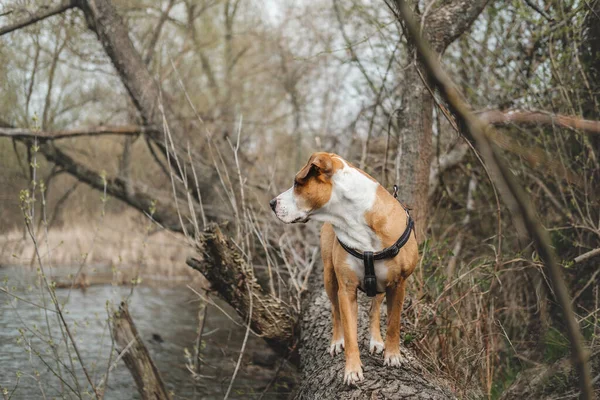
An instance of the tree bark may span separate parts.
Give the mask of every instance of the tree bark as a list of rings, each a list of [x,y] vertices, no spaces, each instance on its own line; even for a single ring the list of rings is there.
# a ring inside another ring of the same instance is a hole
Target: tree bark
[[[423,242],[428,224],[427,217],[430,167],[432,163],[432,145],[433,99],[424,81],[426,74],[420,73],[423,69],[417,58],[412,39],[408,35],[409,49],[410,68],[406,70],[404,78],[405,85],[401,86],[402,94],[402,104],[397,113],[397,119],[400,140],[397,152],[397,184],[399,188],[399,197],[412,209],[416,225],[417,241]],[[452,42],[468,29],[487,4],[488,0],[461,0],[448,3],[435,9],[425,16],[422,32],[430,39],[437,53],[441,55]]]
[[[301,375],[301,383],[295,394],[296,400],[329,399],[446,399],[455,397],[442,380],[431,375],[411,350],[402,345],[401,350],[404,360],[400,368],[383,366],[383,355],[368,355],[369,339],[368,330],[370,301],[365,294],[359,293],[359,313],[358,317],[359,333],[359,344],[365,379],[356,386],[348,386],[343,382],[344,366],[344,354],[330,357],[328,350],[332,332],[331,305],[323,287],[322,271],[315,271],[310,281],[310,291],[304,300],[301,321],[300,359]],[[381,326],[384,331],[386,307],[383,307]]]
[[[411,208],[416,227],[415,231],[419,242],[424,241],[427,224],[427,206],[429,177],[432,158],[432,139],[433,101],[420,77],[417,67],[412,67],[406,70],[405,79],[406,84],[403,88],[402,106],[399,110],[397,118],[399,129],[399,141],[397,159],[398,164],[397,173],[397,184],[399,188],[399,198]]]

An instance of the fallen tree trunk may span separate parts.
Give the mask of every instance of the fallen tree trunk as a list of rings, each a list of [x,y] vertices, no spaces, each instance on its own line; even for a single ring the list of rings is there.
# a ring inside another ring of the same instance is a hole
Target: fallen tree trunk
[[[366,295],[359,293],[359,314],[358,318],[359,332],[359,344],[365,379],[356,386],[348,386],[343,382],[344,366],[344,354],[330,357],[328,350],[332,332],[331,317],[331,306],[324,289],[321,271],[317,271],[311,280],[310,292],[303,302],[301,325],[300,358],[301,382],[295,396],[296,400],[327,399],[403,399],[409,398],[430,399],[445,399],[455,397],[442,380],[430,374],[412,351],[402,346],[401,351],[404,358],[401,367],[383,366],[383,354],[370,355],[368,351],[369,343],[368,329],[370,300]],[[381,324],[383,333],[385,326],[385,307],[383,307]]]

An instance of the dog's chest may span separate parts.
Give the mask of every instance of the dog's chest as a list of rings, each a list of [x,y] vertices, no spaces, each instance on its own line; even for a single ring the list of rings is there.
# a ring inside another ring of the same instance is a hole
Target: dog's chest
[[[375,274],[377,279],[377,292],[384,292],[387,285],[388,273],[388,268],[385,264],[385,260],[374,261]],[[356,275],[359,281],[359,286],[363,291],[365,290],[364,283],[364,279],[365,271],[364,264],[363,260],[357,258],[349,254],[347,256],[347,264]]]

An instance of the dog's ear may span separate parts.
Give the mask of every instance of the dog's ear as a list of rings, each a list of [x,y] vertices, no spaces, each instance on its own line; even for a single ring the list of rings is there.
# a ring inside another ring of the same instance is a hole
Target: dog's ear
[[[318,176],[323,176],[330,177],[332,172],[333,167],[333,163],[330,155],[326,153],[314,153],[311,157],[306,165],[300,170],[296,176],[296,180],[302,181],[306,179],[311,174]]]
[[[326,153],[316,153],[311,163],[312,167],[316,169],[319,173],[327,176],[331,175],[333,167],[333,163],[332,159],[330,155]]]

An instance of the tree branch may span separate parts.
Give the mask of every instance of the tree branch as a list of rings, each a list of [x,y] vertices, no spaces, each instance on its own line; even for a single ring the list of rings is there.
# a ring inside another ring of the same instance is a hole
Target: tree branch
[[[432,41],[434,47],[438,53],[444,52],[445,48],[467,30],[484,9],[489,0],[456,0],[436,9],[429,18],[426,19],[426,25],[424,29]]]
[[[600,121],[588,120],[572,116],[569,116],[540,111],[516,110],[503,111],[499,110],[485,110],[476,114],[480,119],[492,125],[499,126],[504,126],[512,124],[533,125],[538,125],[559,126],[565,128],[577,130],[595,134],[600,134]]]
[[[454,149],[439,157],[438,161],[432,163],[430,168],[428,196],[432,196],[437,188],[438,184],[440,183],[439,176],[446,171],[455,167],[460,164],[467,154],[469,149],[468,145],[466,143],[462,142],[455,147]]]
[[[152,215],[153,220],[162,225],[166,228],[175,232],[183,232],[184,230],[179,221],[177,210],[168,208],[167,204],[156,205],[157,199],[145,193],[137,191],[128,192],[122,179],[116,178],[108,178],[77,162],[75,160],[52,144],[42,144],[39,151],[50,161],[61,167],[67,172],[79,180],[100,191],[106,190],[108,194],[121,200],[145,214]],[[191,222],[185,228],[190,232],[194,231]]]
[[[147,133],[154,133],[158,131],[157,128],[149,126],[126,125],[124,126],[101,126],[86,128],[66,130],[48,131],[36,131],[28,129],[14,128],[6,128],[0,127],[0,137],[10,137],[18,139],[32,138],[36,137],[41,140],[55,140],[86,136],[118,135],[127,136],[134,136]]]
[[[144,64],[148,66],[152,60],[158,40],[162,31],[164,24],[167,20],[169,14],[174,5],[175,0],[170,0],[165,10],[162,12],[157,25],[153,30],[153,33],[148,46],[144,60]]]
[[[110,0],[87,0],[81,2],[80,7],[83,11],[90,26],[97,35],[103,47],[114,66],[145,124],[149,125],[162,126],[162,119],[158,107],[158,102],[160,95],[159,89],[142,60],[129,37],[127,26],[117,12]],[[156,135],[157,141],[162,141],[161,135]]]
[[[451,107],[454,113],[466,128],[464,133],[476,146],[485,162],[492,171],[492,176],[514,216],[522,221],[531,237],[548,274],[557,300],[563,310],[567,334],[570,341],[573,361],[578,374],[581,394],[581,398],[590,400],[594,397],[591,380],[591,375],[589,363],[589,354],[584,344],[583,338],[572,307],[570,296],[561,273],[561,269],[557,262],[553,251],[548,233],[538,221],[530,200],[524,190],[516,181],[513,173],[504,162],[497,149],[493,147],[488,133],[494,129],[473,114],[458,92],[454,84],[442,68],[436,56],[430,49],[429,44],[420,36],[419,29],[409,8],[403,0],[395,0],[398,12],[402,17],[414,41],[423,63],[433,84],[437,87],[442,96]]]
[[[0,36],[14,31],[35,23],[42,20],[63,12],[67,10],[76,6],[76,0],[64,0],[57,5],[53,7],[42,7],[34,13],[30,14],[28,18],[15,22],[13,24],[0,28]]]
[[[595,256],[600,255],[600,248],[596,248],[596,249],[591,250],[581,255],[576,257],[574,260],[575,263],[578,263],[586,260]]]
[[[110,0],[80,0],[79,6],[83,11],[90,27],[95,32],[105,51],[112,62],[122,82],[129,94],[145,125],[161,127],[148,135],[156,144],[162,154],[167,155],[172,170],[182,181],[186,181],[187,188],[197,202],[201,200],[196,196],[195,183],[190,173],[185,175],[182,171],[189,171],[193,168],[184,161],[181,169],[174,149],[168,146],[163,135],[166,122],[170,120],[167,107],[159,103],[163,93],[158,84],[152,77],[130,38],[127,27]],[[181,137],[177,134],[173,134],[175,140]]]

